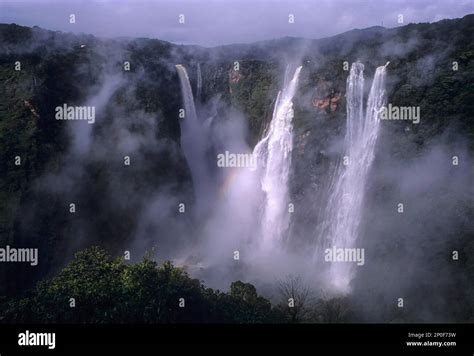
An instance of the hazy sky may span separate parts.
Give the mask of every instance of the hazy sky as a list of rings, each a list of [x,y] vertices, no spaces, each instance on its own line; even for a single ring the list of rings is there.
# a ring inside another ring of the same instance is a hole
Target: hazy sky
[[[64,31],[89,33],[103,37],[115,37],[120,36],[157,38],[177,43],[202,45],[207,46],[272,39],[287,36],[314,38],[326,37],[356,28],[362,28],[378,25],[389,27],[401,26],[397,22],[400,13],[404,18],[404,24],[412,22],[431,22],[446,18],[461,17],[469,13],[474,13],[474,0],[296,0],[159,0],[151,1],[115,0],[62,0],[0,0],[0,23],[16,23],[28,26],[36,25],[47,29]],[[76,24],[69,24],[69,14],[75,14]],[[184,15],[184,24],[179,23],[180,15]],[[294,16],[294,23],[289,23],[290,15]]]

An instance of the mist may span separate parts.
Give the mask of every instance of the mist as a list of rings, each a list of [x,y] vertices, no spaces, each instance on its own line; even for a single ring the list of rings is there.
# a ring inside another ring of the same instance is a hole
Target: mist
[[[130,256],[125,262],[132,265],[145,257],[161,263],[170,261],[210,288],[226,291],[235,280],[253,284],[263,296],[275,303],[286,303],[278,282],[297,275],[315,298],[345,298],[350,300],[355,322],[440,322],[466,320],[471,309],[470,239],[473,235],[472,204],[474,200],[472,132],[469,123],[472,94],[465,92],[473,64],[470,49],[472,15],[453,20],[445,20],[472,12],[471,2],[409,3],[404,1],[373,3],[365,2],[283,2],[273,10],[267,1],[257,1],[250,12],[246,2],[211,2],[202,7],[194,2],[152,2],[145,10],[127,3],[93,2],[81,7],[77,2],[55,3],[50,15],[31,18],[18,3],[3,2],[0,21],[42,26],[49,30],[11,25],[10,32],[20,31],[2,46],[7,59],[21,58],[24,78],[19,111],[36,114],[35,139],[46,152],[38,155],[34,174],[27,178],[5,241],[13,240],[25,245],[38,244],[44,265],[34,273],[18,268],[25,280],[11,288],[13,293],[55,273],[73,259],[74,253],[98,244],[116,257]],[[55,109],[64,105],[94,108],[95,120],[54,120]],[[419,122],[399,118],[392,120],[382,118],[381,111],[390,105],[420,112]],[[184,8],[189,20],[183,28],[172,20]],[[78,22],[74,28],[65,22],[70,11],[76,11]],[[40,1],[34,5],[43,14],[49,3]],[[294,28],[288,29],[288,13],[295,14]],[[405,14],[406,23],[396,23],[398,13]],[[449,302],[454,289],[459,304]]]

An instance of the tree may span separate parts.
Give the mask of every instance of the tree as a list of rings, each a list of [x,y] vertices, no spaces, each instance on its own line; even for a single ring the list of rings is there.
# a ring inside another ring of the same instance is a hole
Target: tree
[[[245,283],[240,281],[236,281],[231,284],[229,299],[230,304],[233,306],[233,312],[232,314],[235,322],[242,323],[262,323],[274,321],[271,303],[266,299],[258,295],[255,286],[249,283]]]
[[[325,323],[340,323],[349,321],[351,311],[349,301],[346,296],[340,296],[332,297],[324,296],[317,301],[314,312],[314,317],[317,321]]]
[[[304,321],[308,318],[310,309],[309,305],[312,300],[312,296],[311,289],[306,285],[304,283],[300,276],[288,275],[286,279],[279,282],[278,290],[283,300],[279,306],[286,314],[289,322],[296,323]]]
[[[251,284],[238,281],[231,284],[230,293],[224,293],[204,287],[199,280],[191,278],[183,269],[176,267],[169,261],[160,266],[148,257],[136,264],[125,264],[123,258],[112,259],[105,251],[97,247],[93,247],[78,253],[70,263],[53,278],[39,283],[36,288],[20,299],[6,301],[0,300],[4,314],[0,316],[0,322],[79,323],[259,323],[277,321],[276,314],[268,300],[258,295],[255,287]]]

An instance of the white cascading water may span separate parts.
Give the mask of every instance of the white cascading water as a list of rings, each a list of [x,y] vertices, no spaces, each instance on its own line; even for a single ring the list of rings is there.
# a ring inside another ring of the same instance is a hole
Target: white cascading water
[[[297,89],[299,77],[302,67],[298,66],[291,80],[285,83],[283,90],[279,92],[275,105],[272,118],[268,132],[265,136],[255,147],[253,153],[257,157],[257,161],[261,169],[261,188],[265,195],[265,200],[261,225],[261,248],[268,251],[279,245],[282,241],[283,235],[289,226],[288,201],[288,180],[290,169],[293,144],[293,125],[292,121],[294,114],[292,101]]]
[[[192,91],[188,75],[184,66],[178,64],[176,67],[179,77],[185,112],[185,117],[180,119],[181,135],[181,145],[186,159],[191,172],[196,198],[197,211],[202,212],[208,208],[206,203],[209,199],[210,187],[210,179],[206,157],[206,149],[207,141],[205,129],[198,119],[197,115]]]
[[[348,165],[339,163],[330,190],[330,197],[323,229],[324,244],[325,248],[357,248],[356,243],[359,233],[359,228],[362,217],[362,211],[365,186],[374,157],[375,146],[379,132],[380,117],[379,112],[386,100],[385,91],[385,83],[386,65],[377,68],[370,91],[365,116],[363,111],[364,65],[358,62],[352,64],[350,73],[346,84],[347,118],[345,141],[345,154],[348,159]],[[356,268],[354,262],[332,262],[329,268],[329,280],[332,287],[340,292],[348,292]],[[324,250],[318,249],[318,258],[324,257]]]

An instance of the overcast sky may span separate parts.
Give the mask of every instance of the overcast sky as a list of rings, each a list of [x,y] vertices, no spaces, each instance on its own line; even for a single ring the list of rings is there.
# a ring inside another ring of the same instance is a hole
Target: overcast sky
[[[159,0],[151,1],[115,0],[61,0],[0,0],[0,23],[15,23],[28,26],[36,25],[46,29],[88,33],[103,37],[117,37],[121,36],[157,38],[181,44],[196,44],[206,46],[257,41],[288,36],[311,38],[319,38],[333,35],[356,28],[362,28],[378,25],[389,27],[401,26],[397,22],[399,14],[403,15],[404,23],[431,22],[446,18],[456,18],[474,12],[474,0],[277,0]],[[75,14],[76,24],[69,24],[69,14]],[[184,15],[184,24],[179,22],[180,15]],[[288,23],[291,15],[294,19],[294,23]]]

